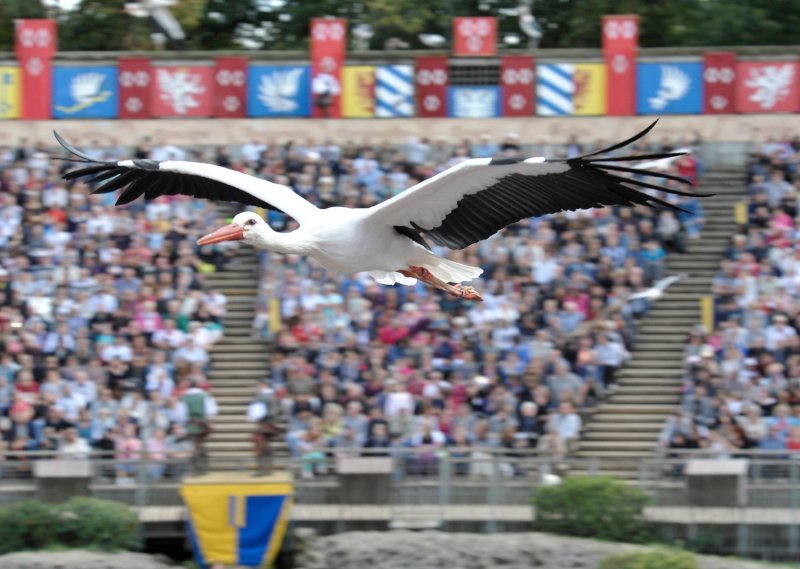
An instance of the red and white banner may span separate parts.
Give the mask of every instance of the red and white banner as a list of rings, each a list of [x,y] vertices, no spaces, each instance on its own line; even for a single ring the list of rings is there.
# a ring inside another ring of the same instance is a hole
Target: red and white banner
[[[248,67],[248,58],[240,56],[218,57],[215,61],[214,83],[215,87],[214,104],[214,116],[224,118],[242,118],[246,116],[247,79]]]
[[[736,88],[736,55],[732,52],[706,52],[704,56],[703,82],[704,86],[704,113],[711,114],[734,113],[736,102],[735,96]]]
[[[151,114],[156,117],[204,117],[211,116],[213,112],[213,98],[214,90],[213,79],[214,69],[209,67],[176,67],[158,67],[153,69],[150,94]]]
[[[447,91],[449,84],[449,73],[448,60],[446,56],[432,56],[430,57],[420,57],[416,59],[416,66],[415,77],[418,109],[416,114],[420,117],[447,117]]]
[[[792,61],[774,61],[768,62],[761,61],[757,62],[740,62],[737,67],[736,95],[737,99],[737,111],[743,113],[796,112],[800,109],[800,91],[798,87],[799,71],[798,62]]]
[[[530,116],[534,114],[534,87],[535,75],[533,58],[529,56],[506,56],[501,59],[500,76],[502,99],[502,116]]]
[[[453,21],[454,54],[460,56],[494,56],[497,51],[497,19],[493,17],[456,17]]]
[[[52,77],[52,71],[51,60],[57,49],[57,30],[56,21],[51,19],[24,19],[15,21],[15,50],[21,70],[21,98],[20,119],[47,119],[51,117]]]
[[[310,32],[311,44],[310,50],[312,79],[311,83],[312,97],[312,116],[316,118],[341,118],[341,71],[345,58],[347,34],[347,21],[343,19],[321,18],[313,18],[310,24]]]
[[[119,104],[119,119],[141,119],[150,118],[151,114],[149,93],[152,80],[152,70],[149,58],[120,58],[118,62]]]
[[[57,50],[57,27],[56,20],[50,19],[20,19],[15,21],[15,45],[14,50],[17,58],[21,60],[32,57],[36,57],[44,59],[52,59]]]
[[[607,76],[607,115],[616,116],[636,115],[636,57],[638,48],[639,26],[639,18],[635,15],[612,15],[602,17],[602,44]]]

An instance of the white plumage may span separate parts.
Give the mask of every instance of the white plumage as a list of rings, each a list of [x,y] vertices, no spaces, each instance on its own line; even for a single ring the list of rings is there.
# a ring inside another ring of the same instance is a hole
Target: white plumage
[[[336,207],[320,209],[285,186],[214,165],[182,161],[127,160],[119,162],[98,162],[55,136],[66,149],[90,166],[67,173],[65,179],[89,178],[101,183],[92,193],[104,193],[121,190],[116,205],[124,205],[144,195],[145,199],[177,193],[203,198],[237,202],[281,211],[298,221],[299,229],[286,233],[275,232],[260,216],[249,211],[236,215],[232,223],[200,239],[197,244],[208,245],[229,240],[241,240],[256,247],[282,253],[311,256],[329,270],[349,273],[368,272],[378,283],[413,285],[417,279],[459,297],[480,300],[476,290],[459,284],[479,277],[483,270],[436,256],[425,241],[458,250],[485,238],[523,218],[562,211],[614,205],[657,205],[677,209],[674,205],[635,188],[659,188],[645,181],[618,176],[618,172],[632,172],[645,176],[689,182],[671,174],[620,166],[619,162],[674,157],[676,153],[596,158],[600,154],[611,152],[644,136],[656,123],[641,133],[605,150],[570,159],[549,161],[542,157],[527,158],[469,159],[373,207],[360,209]],[[662,191],[677,194],[683,193],[671,188]]]
[[[688,74],[678,67],[673,65],[662,65],[659,89],[655,97],[650,97],[649,102],[653,109],[658,110],[662,110],[671,102],[679,100],[686,96],[691,85],[691,79]]]
[[[77,104],[88,105],[94,103],[101,94],[102,85],[105,79],[105,75],[101,73],[93,72],[78,74],[70,81],[70,93]]]
[[[641,299],[646,299],[652,301],[660,299],[669,287],[683,279],[688,277],[690,275],[674,275],[662,279],[656,282],[651,288],[632,294],[627,297],[626,301],[631,301]]]

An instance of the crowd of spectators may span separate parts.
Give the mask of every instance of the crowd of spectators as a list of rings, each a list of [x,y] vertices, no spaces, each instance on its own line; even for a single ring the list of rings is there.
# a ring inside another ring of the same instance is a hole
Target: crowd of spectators
[[[709,331],[698,325],[689,336],[685,350],[682,411],[666,421],[660,443],[674,454],[680,449],[703,449],[719,457],[737,456],[753,450],[778,451],[771,454],[783,456],[779,451],[800,450],[800,315],[797,301],[800,283],[800,234],[798,222],[798,190],[800,186],[797,165],[800,160],[800,139],[783,142],[771,140],[759,145],[747,169],[748,204],[713,283],[715,327]]]
[[[19,451],[48,451],[42,455],[85,457],[94,451],[110,458],[133,459],[146,451],[153,459],[186,458],[192,453],[192,440],[186,435],[193,423],[184,398],[191,390],[210,388],[205,374],[209,361],[208,348],[222,335],[226,296],[204,285],[204,274],[222,267],[227,256],[223,250],[206,257],[193,245],[201,230],[220,223],[214,204],[179,196],[122,208],[112,208],[114,194],[92,195],[86,183],[65,183],[60,175],[74,166],[71,162],[53,159],[44,144],[22,141],[15,147],[0,148],[0,426],[0,469],[23,470],[31,466]],[[100,159],[129,158],[131,150],[94,144],[87,152]],[[178,151],[168,147],[137,148],[136,156]],[[113,475],[123,483],[133,471],[122,466]],[[165,475],[164,467],[153,467],[150,475]]]
[[[684,250],[699,233],[704,219],[697,199],[669,196],[690,214],[651,209],[607,208],[525,220],[467,250],[435,252],[485,269],[477,285],[486,302],[470,303],[424,287],[384,287],[361,275],[331,274],[302,258],[261,252],[260,302],[253,324],[254,334],[272,340],[275,353],[267,381],[285,413],[290,450],[307,459],[306,475],[312,475],[321,454],[332,447],[421,448],[415,468],[424,468],[441,447],[517,449],[532,448],[561,457],[581,431],[581,412],[613,388],[615,371],[625,362],[636,335],[635,321],[648,309],[647,301],[623,302],[628,294],[642,289],[662,275],[665,253]],[[82,457],[94,449],[124,459],[144,450],[157,457],[185,457],[191,450],[184,393],[210,387],[205,376],[209,347],[223,332],[226,297],[204,285],[206,273],[221,269],[233,251],[229,242],[199,249],[193,243],[201,231],[223,223],[213,203],[178,196],[113,208],[114,195],[93,195],[85,183],[66,184],[59,176],[73,164],[51,159],[44,145],[23,141],[15,148],[0,148],[0,349],[0,451],[42,450]],[[87,152],[99,158],[199,159],[286,184],[317,205],[369,206],[469,157],[514,156],[524,149],[513,135],[499,145],[484,136],[478,141],[413,140],[401,145],[367,145],[306,142],[277,145],[254,140],[239,147],[192,151],[145,140],[135,149],[90,144]],[[558,147],[524,147],[525,153],[571,156],[590,149],[571,144]],[[701,166],[695,157],[685,157],[671,164],[675,172],[696,180]],[[276,229],[292,230],[294,221],[271,211],[267,219]],[[654,145],[636,144],[639,151],[671,148],[668,140]]]
[[[435,248],[436,253],[485,270],[476,286],[486,301],[472,304],[420,285],[387,287],[374,283],[368,276],[331,274],[302,258],[261,252],[261,294],[253,331],[274,342],[275,350],[268,389],[282,401],[289,425],[286,439],[294,456],[305,458],[304,474],[311,477],[329,448],[415,448],[413,468],[426,469],[444,447],[492,448],[513,454],[529,448],[562,457],[581,431],[581,413],[614,387],[615,372],[627,359],[636,334],[635,321],[649,309],[647,300],[624,302],[629,293],[641,290],[663,275],[665,253],[684,251],[699,234],[704,220],[699,200],[689,197],[668,197],[688,213],[649,209],[605,208],[524,220],[487,240],[459,252]],[[299,194],[319,205],[370,206],[469,157],[530,155],[573,156],[591,149],[573,144],[555,147],[524,146],[513,136],[496,145],[486,138],[447,145],[444,140],[410,140],[407,144],[364,147],[327,142],[272,146],[253,141],[242,148],[239,162],[218,154],[218,161],[293,187]],[[701,170],[697,157],[687,155],[669,166],[674,173],[696,180]],[[269,220],[277,229],[292,230],[294,221],[272,212]],[[634,152],[673,148],[667,140],[654,145],[638,144]]]

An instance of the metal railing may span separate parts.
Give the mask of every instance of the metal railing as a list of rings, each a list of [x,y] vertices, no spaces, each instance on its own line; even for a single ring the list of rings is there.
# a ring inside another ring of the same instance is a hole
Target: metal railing
[[[321,525],[331,531],[368,527],[409,527],[466,528],[487,532],[530,529],[533,518],[532,494],[538,486],[556,483],[564,476],[625,475],[628,483],[646,492],[652,500],[644,515],[659,526],[662,539],[687,541],[712,552],[757,556],[778,560],[795,558],[800,552],[800,454],[786,451],[742,451],[739,458],[748,460],[742,482],[747,491],[745,503],[698,508],[696,492],[685,473],[690,459],[721,458],[711,453],[700,451],[670,451],[671,457],[578,459],[542,456],[527,450],[459,448],[433,449],[398,448],[341,450],[333,449],[284,461],[276,466],[291,472],[295,481],[295,523]],[[183,511],[179,491],[183,479],[198,470],[191,460],[154,460],[143,455],[133,459],[119,459],[96,453],[84,459],[91,463],[89,489],[91,496],[121,501],[163,520]],[[34,462],[42,460],[68,460],[49,452],[13,453],[0,453],[0,505],[37,496]],[[387,466],[381,484],[364,483],[357,470],[339,471],[343,460],[381,457]],[[205,466],[214,471],[256,472],[256,458],[213,460]]]

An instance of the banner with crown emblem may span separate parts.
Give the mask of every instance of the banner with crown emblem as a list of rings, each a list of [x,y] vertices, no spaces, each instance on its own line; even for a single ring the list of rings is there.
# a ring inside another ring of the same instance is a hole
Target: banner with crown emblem
[[[308,117],[311,112],[310,79],[310,68],[306,66],[285,66],[251,65],[249,69],[249,74],[247,100],[247,115],[251,117]]]
[[[666,62],[662,63],[644,63],[638,64],[637,110],[639,114],[698,114],[702,112],[703,106],[703,64],[699,62]]]
[[[599,116],[606,114],[606,94],[607,90],[606,79],[607,72],[605,64],[595,63],[588,64],[574,64],[572,77],[574,85],[573,102],[575,115],[582,115]]]
[[[115,118],[118,114],[118,97],[117,71],[116,67],[56,67],[53,74],[54,84],[52,117],[57,118]]]
[[[0,67],[0,119],[14,119],[19,117],[20,113],[20,76],[19,69],[15,67]]]
[[[342,116],[349,118],[369,118],[374,116],[375,112],[375,68],[371,66],[349,66],[342,69]]]
[[[195,67],[170,66],[166,67],[158,67],[154,69],[150,96],[152,115],[158,117],[204,117],[211,116],[213,111],[213,69],[209,67]]]
[[[798,86],[798,63],[794,61],[760,61],[756,62],[740,62],[737,67],[737,81],[736,86],[737,108],[738,112],[750,113],[797,112],[800,107],[800,90]]]

